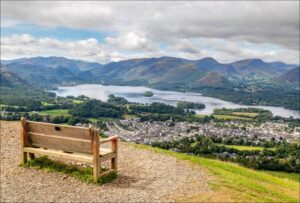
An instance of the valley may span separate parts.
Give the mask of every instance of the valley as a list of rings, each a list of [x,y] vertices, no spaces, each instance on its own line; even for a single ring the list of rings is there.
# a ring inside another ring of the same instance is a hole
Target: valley
[[[4,78],[13,74],[19,78],[18,82],[27,81],[31,85],[44,89],[49,88],[53,89],[63,85],[94,84],[110,85],[133,86],[145,86],[156,89],[171,91],[195,92],[200,93],[204,96],[214,97],[220,99],[244,105],[277,106],[293,110],[299,110],[299,77],[295,77],[296,73],[299,72],[299,65],[287,64],[279,62],[265,62],[260,59],[246,59],[226,64],[220,63],[212,58],[205,58],[197,60],[190,60],[172,57],[149,58],[133,59],[104,64],[94,63],[58,57],[34,57],[6,61],[1,59],[1,83],[6,84],[9,82]]]

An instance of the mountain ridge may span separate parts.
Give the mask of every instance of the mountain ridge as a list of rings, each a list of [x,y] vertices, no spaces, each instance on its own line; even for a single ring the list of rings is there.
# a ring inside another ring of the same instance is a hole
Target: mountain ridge
[[[166,56],[154,58],[137,58],[103,64],[70,59],[62,57],[50,56],[52,57],[41,57],[23,58],[12,60],[1,60],[1,63],[5,65],[8,70],[20,75],[21,78],[26,80],[33,84],[43,86],[73,83],[83,83],[85,82],[127,85],[144,85],[159,88],[165,88],[169,89],[173,87],[179,88],[193,88],[201,86],[224,87],[232,87],[243,78],[260,76],[271,79],[276,78],[295,67],[296,65],[279,62],[265,62],[260,59],[246,59],[240,60],[230,63],[221,63],[211,57],[207,57],[197,60],[191,60],[175,57]]]

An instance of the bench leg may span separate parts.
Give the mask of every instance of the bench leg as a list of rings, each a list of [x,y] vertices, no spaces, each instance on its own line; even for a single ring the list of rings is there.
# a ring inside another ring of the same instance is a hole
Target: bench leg
[[[29,153],[29,156],[31,160],[35,159],[35,155],[33,153]]]
[[[21,155],[21,164],[26,164],[27,162],[27,152],[23,152],[22,150]]]
[[[97,182],[99,177],[99,164],[94,164],[93,167],[93,172],[94,182]]]
[[[111,159],[111,168],[117,170],[117,157],[115,157]]]

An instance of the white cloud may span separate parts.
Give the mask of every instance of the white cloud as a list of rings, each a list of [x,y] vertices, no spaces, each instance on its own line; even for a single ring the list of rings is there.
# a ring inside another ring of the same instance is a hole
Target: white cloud
[[[23,22],[44,27],[64,27],[81,30],[96,30],[106,34],[104,42],[100,44],[95,38],[64,41],[49,37],[35,38],[29,35],[12,35],[8,37],[1,37],[1,49],[6,51],[1,53],[6,57],[17,58],[23,56],[42,55],[59,55],[101,62],[139,57],[153,57],[165,55],[196,59],[208,56],[214,57],[221,62],[228,62],[244,58],[260,58],[270,61],[276,61],[280,60],[289,63],[299,63],[299,1],[235,2],[221,1],[209,2],[205,1],[195,2],[137,2],[77,1],[73,2],[67,1],[54,2],[46,1],[39,2],[35,1],[22,2],[18,1],[3,1],[1,5],[1,29],[11,26],[21,26]]]
[[[14,35],[7,37],[1,37],[1,59],[10,59],[18,57],[47,56],[62,56],[90,61],[102,62],[108,62],[110,59],[109,52],[106,52],[106,49],[103,48],[96,39],[92,38],[87,39],[83,40],[71,41],[61,41],[57,39],[51,38],[34,38],[33,36],[26,34],[21,35]]]
[[[260,58],[266,61],[275,61],[280,60],[287,63],[299,64],[299,51],[285,49],[278,46],[271,46],[267,44],[258,45],[250,43],[243,43],[217,39],[203,38],[186,39],[178,40],[177,43],[160,48],[157,44],[153,44],[145,38],[133,34],[129,34],[122,37],[110,38],[106,39],[105,43],[100,44],[95,38],[90,38],[82,40],[64,41],[53,38],[46,37],[36,38],[28,34],[14,35],[1,38],[1,59],[11,59],[24,57],[41,56],[60,56],[72,58],[103,63],[128,59],[133,58],[139,58],[169,56],[179,57],[196,60],[205,57],[215,57],[218,61],[226,63],[241,59],[252,58]],[[126,42],[122,41],[126,38]]]
[[[138,51],[153,51],[158,48],[156,47],[155,47],[153,42],[150,41],[150,40],[143,36],[140,36],[133,32],[131,32],[115,37],[107,37],[105,40],[107,43],[117,48],[125,50]]]
[[[255,43],[270,43],[284,46],[290,49],[299,50],[299,1],[237,2],[224,2],[220,1],[214,2],[111,2],[80,1],[72,2],[49,2],[45,1],[41,2],[32,1],[26,2],[14,1],[6,1],[2,3],[1,14],[6,20],[10,19],[16,21],[33,23],[38,25],[45,26],[65,27],[77,29],[85,29],[105,31],[113,31],[118,32],[120,37],[126,33],[146,33],[148,36],[142,36],[150,40],[158,42],[167,42],[172,43],[178,39],[191,38],[218,38],[230,40],[248,41]]]

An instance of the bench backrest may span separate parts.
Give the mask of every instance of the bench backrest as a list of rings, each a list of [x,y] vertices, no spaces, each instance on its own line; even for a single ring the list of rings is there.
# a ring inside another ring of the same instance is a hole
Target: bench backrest
[[[26,135],[26,146],[40,147],[44,148],[62,150],[68,152],[75,152],[93,154],[93,143],[99,145],[99,142],[94,142],[95,138],[99,140],[99,133],[97,129],[91,128],[77,127],[73,126],[59,125],[47,123],[28,121],[27,122],[24,118],[21,123]]]

